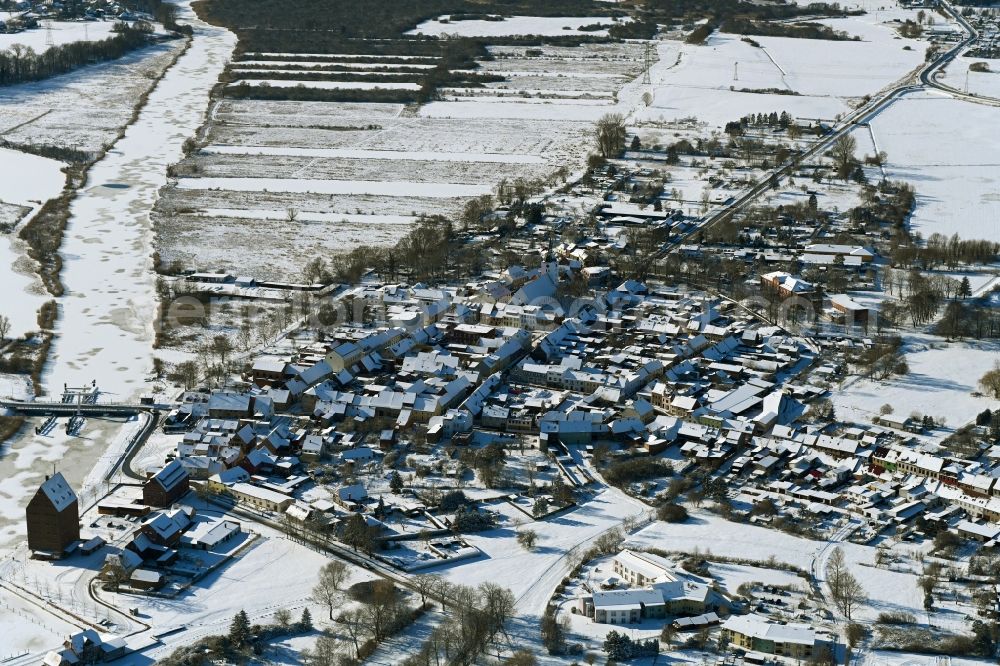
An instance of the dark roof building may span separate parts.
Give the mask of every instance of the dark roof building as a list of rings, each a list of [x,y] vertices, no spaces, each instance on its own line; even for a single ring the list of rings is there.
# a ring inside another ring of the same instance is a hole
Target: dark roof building
[[[69,546],[80,539],[78,498],[60,472],[46,478],[26,507],[26,515],[29,549],[34,553],[52,557],[61,557]]]
[[[174,460],[148,479],[143,486],[143,503],[149,506],[162,508],[170,506],[189,491],[189,475],[186,469],[178,460]]]

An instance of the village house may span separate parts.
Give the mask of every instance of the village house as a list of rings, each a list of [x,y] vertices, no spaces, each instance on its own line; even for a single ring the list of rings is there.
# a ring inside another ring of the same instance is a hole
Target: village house
[[[768,273],[760,276],[761,287],[776,293],[782,298],[788,298],[796,296],[808,299],[812,299],[816,294],[816,289],[814,285],[790,274],[782,271]]]
[[[173,460],[156,473],[149,477],[143,485],[143,503],[150,507],[163,508],[168,507],[185,495],[189,490],[189,481],[190,477],[187,471],[179,461]]]
[[[64,641],[62,650],[48,652],[42,662],[46,666],[77,666],[81,664],[91,664],[111,661],[121,658],[127,654],[128,649],[124,638],[102,639],[95,629],[87,629],[69,636]]]

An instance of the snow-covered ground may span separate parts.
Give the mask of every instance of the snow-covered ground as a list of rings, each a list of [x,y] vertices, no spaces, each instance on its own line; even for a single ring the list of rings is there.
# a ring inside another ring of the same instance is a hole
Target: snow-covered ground
[[[376,70],[376,74],[383,75],[397,69],[404,68],[411,70],[433,69],[435,65],[418,63],[412,64],[403,64],[392,62],[344,62],[324,60],[239,60],[232,64],[231,69],[238,71],[259,71],[251,68],[266,66],[269,71],[275,69],[287,69],[291,71],[298,71],[302,68],[314,68],[318,71],[330,72],[330,68],[357,70]]]
[[[60,170],[64,164],[60,162],[0,147],[0,202],[17,206],[22,216],[18,227],[35,214],[44,202],[60,193],[66,178]],[[8,318],[11,324],[10,337],[19,337],[32,330],[37,330],[37,310],[47,298],[35,273],[33,262],[24,255],[24,243],[17,238],[15,230],[9,233],[0,233],[0,282],[3,286],[3,295],[0,313]]]
[[[963,57],[953,60],[938,79],[943,83],[956,89],[978,95],[995,98],[1000,98],[1000,59],[976,58],[967,58]],[[984,63],[989,67],[989,72],[977,72],[969,69],[974,63]]]
[[[904,417],[913,412],[932,416],[937,420],[945,417],[947,427],[958,428],[970,422],[985,409],[996,409],[996,401],[984,396],[976,397],[971,394],[979,391],[978,380],[1000,357],[1000,346],[994,343],[970,341],[949,343],[923,336],[906,337],[905,357],[910,371],[905,376],[884,381],[872,381],[858,377],[850,377],[841,388],[833,390],[832,398],[839,418],[869,423],[884,403],[892,405],[896,413]]]
[[[917,206],[911,218],[911,228],[926,238],[934,233],[1000,242],[1000,136],[994,129],[1000,113],[997,108],[954,99],[938,92],[922,92],[906,95],[875,118],[871,124],[879,149],[887,152],[886,172],[889,178],[910,182],[916,190]],[[867,130],[859,129],[859,143]]]
[[[422,160],[457,162],[482,162],[506,164],[539,164],[545,162],[540,156],[490,153],[459,153],[382,150],[275,147],[231,146],[212,145],[204,147],[201,152],[211,154],[258,155],[286,155],[307,157],[345,158],[387,160]]]
[[[466,540],[484,553],[484,558],[430,571],[443,575],[457,583],[476,585],[485,582],[494,582],[510,589],[516,597],[520,615],[540,616],[558,583],[570,568],[568,552],[582,553],[591,541],[607,530],[620,524],[625,518],[642,516],[649,509],[616,489],[607,489],[574,510],[542,522],[532,522],[525,517],[523,525],[518,529],[534,529],[538,535],[536,550],[528,551],[518,544],[515,529],[508,528],[467,535]]]
[[[641,530],[627,541],[627,545],[673,551],[695,552],[767,562],[769,558],[798,567],[822,578],[826,561],[834,546],[832,542],[816,541],[794,536],[775,530],[744,523],[735,523],[703,511],[696,511],[688,522],[679,524],[655,523]],[[846,542],[837,544],[842,548],[851,571],[861,583],[870,599],[869,603],[859,610],[857,617],[864,620],[873,620],[880,612],[904,611],[926,618],[922,605],[923,596],[917,585],[917,575],[873,567],[876,548]],[[772,575],[784,577],[779,572]]]
[[[58,161],[6,148],[0,148],[0,202],[31,206],[36,209],[45,201],[59,194],[65,182],[65,177],[61,171],[63,164]]]
[[[833,41],[754,36],[761,48],[742,41],[739,35],[715,33],[701,46],[662,41],[657,46],[659,60],[651,70],[653,104],[636,112],[638,121],[671,121],[692,116],[717,128],[748,113],[767,113],[784,110],[797,117],[830,120],[850,109],[851,103],[866,95],[873,94],[903,77],[922,63],[926,42],[899,38],[889,20],[916,13],[900,10],[875,12],[857,17],[821,21],[834,28],[861,37],[861,41]],[[740,90],[774,89],[798,94],[763,94]]]
[[[39,27],[15,33],[0,33],[0,50],[6,50],[17,44],[29,47],[37,53],[41,53],[47,50],[51,46],[59,46],[76,42],[87,41],[99,41],[112,36],[112,29],[116,21],[44,21],[39,23]],[[10,15],[0,11],[0,20]]]
[[[553,17],[519,16],[506,17],[502,21],[480,20],[472,20],[448,21],[445,16],[423,22],[406,34],[421,34],[429,36],[439,36],[443,35],[469,37],[507,36],[518,35],[571,35],[575,34],[601,36],[607,36],[607,30],[580,31],[579,27],[596,24],[609,25],[616,21],[610,17]]]
[[[355,181],[300,179],[252,178],[185,178],[178,180],[178,186],[182,189],[217,189],[231,191],[262,191],[331,194],[370,194],[388,196],[419,197],[470,197],[489,193],[492,188],[487,185],[463,185],[451,183],[428,184],[424,183]]]

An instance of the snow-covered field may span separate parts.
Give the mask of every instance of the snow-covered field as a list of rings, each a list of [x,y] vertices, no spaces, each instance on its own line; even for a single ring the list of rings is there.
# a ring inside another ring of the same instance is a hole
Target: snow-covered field
[[[448,21],[448,16],[423,22],[406,34],[421,34],[429,36],[444,36],[479,37],[525,35],[569,35],[573,34],[603,36],[607,35],[607,29],[583,31],[579,27],[596,24],[609,25],[616,21],[610,17],[553,17],[519,16],[505,17],[502,21],[482,20],[472,20]]]
[[[314,158],[319,157],[382,160],[407,160],[457,162],[480,162],[506,164],[540,164],[545,162],[540,156],[492,153],[459,153],[386,150],[301,148],[287,147],[271,147],[229,146],[209,145],[200,151],[207,154],[249,155],[266,155],[270,156],[283,155]]]
[[[300,273],[304,260],[299,249],[315,239],[317,246],[348,250],[360,243],[383,244],[395,242],[407,229],[398,222],[422,215],[458,215],[468,197],[489,193],[502,178],[544,179],[559,167],[580,165],[591,139],[593,121],[617,107],[611,93],[634,79],[641,64],[641,47],[634,44],[601,44],[577,48],[545,47],[542,56],[527,57],[524,48],[494,49],[502,67],[519,71],[552,69],[552,76],[528,77],[532,86],[512,91],[499,86],[445,90],[447,100],[424,105],[414,113],[398,104],[222,100],[212,109],[207,147],[177,166],[177,187],[166,190],[157,210],[157,250],[163,260],[198,269],[231,267],[241,248],[258,247],[260,270],[274,277]],[[389,71],[403,65],[364,58],[350,65]],[[600,77],[601,90],[587,91],[587,78],[559,77],[554,72]],[[271,54],[249,54],[252,64],[284,65]],[[297,62],[313,67],[331,63],[299,53]],[[298,210],[296,226],[280,221],[288,207]],[[207,229],[212,210],[226,212]],[[245,221],[262,219],[274,224],[249,226]],[[314,82],[336,88],[356,83]],[[360,82],[359,87],[386,87],[379,83]],[[213,243],[195,243],[209,235]],[[498,62],[486,61],[485,71]]]
[[[9,658],[25,652],[43,652],[59,644],[66,635],[79,631],[79,627],[73,625],[6,589],[0,587],[0,661],[5,661]]]
[[[6,50],[17,44],[29,47],[37,53],[45,52],[51,46],[60,46],[76,42],[87,41],[99,41],[112,36],[112,31],[115,21],[50,21],[40,22],[39,27],[15,33],[0,33],[0,50]],[[8,14],[0,11],[0,19],[4,19]]]
[[[840,418],[869,422],[883,404],[891,404],[897,413],[904,417],[913,412],[930,415],[937,420],[943,417],[949,427],[957,428],[969,423],[983,410],[996,408],[995,401],[985,397],[974,397],[971,393],[979,391],[977,384],[979,379],[1000,357],[1000,346],[991,343],[969,342],[945,343],[939,339],[916,337],[906,339],[905,355],[910,371],[906,376],[878,382],[856,377],[849,378],[842,387],[833,391],[832,399]]]
[[[266,191],[300,193],[339,194],[369,194],[385,196],[416,197],[471,197],[489,193],[492,188],[487,185],[463,185],[452,183],[427,184],[395,181],[387,182],[300,179],[255,178],[186,178],[178,180],[178,186],[182,189],[216,189],[239,192],[251,191]]]
[[[130,120],[137,99],[148,90],[153,81],[185,44],[179,39],[153,45],[127,54],[120,59],[81,68],[70,73],[41,81],[0,88],[0,131],[6,140],[16,144],[64,146],[84,151],[95,152],[112,142],[120,128]]]
[[[626,542],[639,547],[650,547],[670,551],[698,552],[730,557],[751,559],[764,563],[770,558],[793,565],[822,577],[826,561],[835,544],[797,537],[775,530],[744,523],[733,523],[706,512],[699,511],[686,523],[679,524],[655,523],[639,531]],[[922,593],[918,588],[916,575],[874,567],[875,548],[845,542],[838,544],[843,550],[850,569],[862,584],[871,601],[856,614],[861,619],[872,620],[882,611],[906,611],[926,618],[922,608]],[[775,573],[771,575],[783,578],[783,574]],[[743,574],[732,582],[747,575]]]
[[[65,177],[61,170],[63,164],[57,161],[8,149],[0,148],[0,203],[16,205],[21,223],[33,216],[45,201],[59,195],[65,183]],[[16,229],[8,233],[0,233],[0,283],[4,287],[2,313],[9,318],[11,325],[10,337],[18,337],[37,328],[37,310],[45,300],[40,284],[34,272],[33,262],[24,255],[24,245],[16,236]]]
[[[515,530],[508,528],[467,535],[466,540],[484,553],[484,558],[430,571],[442,575],[457,583],[476,585],[485,582],[494,582],[509,588],[517,599],[519,615],[540,615],[554,589],[570,567],[567,555],[570,551],[582,553],[590,542],[606,530],[620,524],[625,518],[642,516],[649,508],[615,489],[608,489],[574,510],[540,523],[524,520],[523,529],[534,529],[538,534],[538,543],[535,551],[527,551],[517,543]]]
[[[58,161],[5,148],[0,148],[0,201],[4,202],[29,206],[36,208],[45,201],[59,194],[65,182],[65,177],[61,171],[63,164]]]
[[[938,80],[947,85],[959,90],[968,92],[972,94],[995,98],[1000,98],[1000,59],[976,58],[961,57],[950,63]],[[989,72],[976,72],[969,69],[974,63],[985,63],[989,68]]]
[[[926,42],[899,38],[889,20],[916,13],[893,9],[848,18],[821,21],[834,28],[861,37],[861,41],[833,41],[754,36],[761,48],[742,41],[739,35],[714,33],[702,47],[665,41],[657,45],[659,60],[651,70],[653,104],[636,112],[636,120],[667,122],[692,116],[717,128],[748,113],[764,113],[785,110],[797,117],[831,120],[850,109],[852,103],[899,80],[922,63]],[[741,88],[749,91],[775,89],[797,94],[741,92]]]
[[[916,190],[917,206],[911,218],[911,228],[926,238],[933,233],[956,234],[967,239],[1000,240],[1000,137],[994,129],[999,114],[997,108],[958,100],[936,92],[922,92],[905,96],[876,117],[871,123],[879,149],[888,152],[886,171],[889,178],[910,182]],[[859,143],[866,132],[859,130]]]
[[[238,71],[262,71],[254,68],[267,67],[266,71],[277,69],[286,69],[290,71],[300,71],[312,69],[329,72],[331,68],[357,70],[374,70],[375,74],[384,75],[393,72],[384,70],[394,70],[402,68],[413,70],[432,69],[434,65],[421,63],[407,64],[402,64],[391,62],[344,62],[325,60],[239,60],[232,63],[231,70]]]

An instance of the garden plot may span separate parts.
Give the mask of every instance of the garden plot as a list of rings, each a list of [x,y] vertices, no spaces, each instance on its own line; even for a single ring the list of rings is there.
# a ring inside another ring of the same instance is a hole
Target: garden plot
[[[339,158],[365,160],[391,160],[481,163],[517,164],[540,164],[545,161],[540,157],[532,155],[512,155],[508,154],[423,152],[361,149],[355,150],[267,147],[235,147],[214,145],[203,148],[201,153],[227,155],[253,155],[290,156],[314,158]]]
[[[156,78],[184,46],[183,39],[156,44],[128,54],[115,61],[93,65],[42,81],[0,88],[0,132],[7,141],[18,144],[66,146],[84,151],[96,152],[112,142],[119,131],[131,118],[137,99],[148,90]]]
[[[229,86],[247,85],[257,87],[263,86],[272,87],[298,87],[337,90],[341,89],[370,90],[384,89],[389,90],[419,90],[421,85],[414,83],[378,82],[333,81],[294,80],[276,79],[271,80],[255,79],[245,79],[237,81]]]
[[[77,42],[104,40],[113,36],[112,30],[117,21],[44,21],[36,28],[15,33],[0,33],[0,50],[6,50],[17,44],[29,47],[37,53],[45,52],[52,46],[60,46]],[[0,12],[0,21],[8,18],[12,14],[5,12]]]
[[[542,35],[546,36],[567,35],[585,35],[604,36],[608,34],[606,29],[582,31],[579,27],[597,24],[610,25],[618,21],[611,17],[552,17],[518,16],[506,17],[502,20],[468,20],[450,21],[447,15],[420,24],[406,34],[434,36],[490,37],[522,35]]]
[[[182,178],[177,181],[177,186],[181,189],[213,189],[237,192],[267,191],[293,193],[344,195],[373,195],[407,197],[449,198],[454,197],[471,197],[491,193],[492,187],[482,185],[465,185],[454,183],[429,183],[398,181],[391,182],[350,180],[328,180],[293,178],[209,178]]]
[[[213,128],[230,124],[264,128],[269,127],[310,127],[328,132],[337,132],[368,128],[383,120],[390,120],[400,115],[404,107],[400,104],[358,103],[345,104],[326,102],[296,101],[274,101],[231,99],[224,99],[215,103],[212,114],[214,122]]]
[[[269,71],[273,69],[285,69],[291,71],[297,71],[313,69],[321,71],[338,71],[342,69],[357,70],[374,70],[379,74],[390,73],[381,70],[396,70],[400,69],[413,70],[424,70],[433,69],[436,65],[426,64],[416,64],[376,62],[345,62],[306,60],[298,61],[276,60],[239,60],[232,63],[230,69],[237,70],[258,67],[266,67]]]
[[[462,186],[479,185],[497,180],[512,169],[502,162],[478,162],[470,160],[435,160],[429,155],[424,159],[367,159],[363,157],[319,157],[276,155],[249,156],[228,154],[200,156],[194,160],[183,162],[174,169],[183,174],[187,164],[197,165],[199,179],[185,179],[194,182],[209,178],[252,177],[265,168],[269,176],[279,179],[301,179],[307,175],[309,179],[300,182],[311,184],[324,179],[347,183],[354,179],[370,182],[404,183],[409,179],[411,183],[433,184],[448,183]],[[548,171],[544,164],[527,165],[515,163],[519,175],[535,178],[545,177]],[[459,189],[448,196],[458,196]]]
[[[182,266],[210,268],[234,273],[246,271],[246,248],[253,248],[255,278],[284,281],[297,280],[305,263],[313,257],[302,248],[315,248],[314,256],[324,256],[334,249],[346,251],[359,246],[385,246],[393,244],[406,233],[413,218],[407,212],[394,215],[375,214],[369,215],[300,212],[295,222],[289,222],[284,212],[274,208],[233,211],[227,215],[199,213],[170,216],[168,220],[161,222],[156,244],[162,263],[180,262]],[[367,202],[371,210],[385,210],[377,199]],[[420,204],[406,200],[408,206]]]
[[[910,221],[911,229],[927,237],[936,232],[949,236],[957,233],[961,238],[1000,241],[1000,166],[1000,138],[994,128],[998,114],[997,108],[957,100],[932,91],[906,95],[872,120],[871,124],[879,150],[887,151],[888,160],[885,170],[889,178],[910,182],[916,190],[917,205]],[[859,144],[864,135],[859,133]]]

